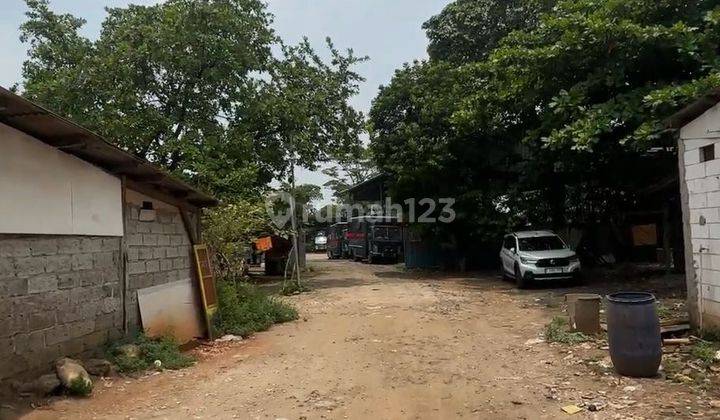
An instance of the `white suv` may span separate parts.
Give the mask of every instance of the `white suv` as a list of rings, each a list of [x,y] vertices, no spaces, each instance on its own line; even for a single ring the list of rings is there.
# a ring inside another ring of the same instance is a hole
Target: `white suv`
[[[579,279],[581,267],[580,262],[576,254],[563,242],[561,238],[551,231],[522,231],[512,233],[505,236],[500,256],[504,277],[514,278],[519,288],[523,288],[529,285],[533,280],[552,280]]]

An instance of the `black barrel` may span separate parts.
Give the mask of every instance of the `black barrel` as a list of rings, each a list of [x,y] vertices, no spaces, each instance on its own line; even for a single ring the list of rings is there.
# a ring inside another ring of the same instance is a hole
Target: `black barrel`
[[[662,359],[662,342],[660,330],[660,325],[656,309],[655,298],[652,294],[641,292],[619,292],[607,296],[607,325],[610,356],[616,370],[621,375],[633,377],[651,377],[656,375]]]

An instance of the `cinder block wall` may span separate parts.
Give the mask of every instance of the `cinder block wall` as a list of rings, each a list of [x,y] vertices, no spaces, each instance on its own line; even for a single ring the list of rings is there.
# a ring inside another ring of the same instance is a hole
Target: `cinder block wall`
[[[137,290],[153,286],[180,281],[186,281],[192,284],[193,273],[191,263],[192,247],[182,219],[178,210],[168,206],[157,206],[157,201],[153,200],[156,208],[156,219],[152,221],[139,221],[140,204],[128,203],[126,210],[126,226],[128,286],[127,311],[129,331],[138,331],[141,327],[141,321],[137,299]]]
[[[684,153],[680,160],[685,167],[684,183],[688,199],[687,203],[692,261],[694,273],[686,273],[694,276],[699,285],[698,290],[698,310],[702,312],[703,327],[720,327],[720,139],[684,139]],[[718,159],[703,161],[701,148],[706,146],[714,148],[714,154]]]
[[[0,234],[0,380],[21,374],[47,371],[55,359],[62,356],[91,355],[109,339],[118,338],[122,333],[122,292],[120,278],[120,237],[106,237],[28,235],[24,236]]]

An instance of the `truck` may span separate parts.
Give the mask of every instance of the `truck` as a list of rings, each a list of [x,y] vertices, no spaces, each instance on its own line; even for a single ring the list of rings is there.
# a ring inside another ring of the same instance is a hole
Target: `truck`
[[[348,222],[340,222],[329,226],[327,234],[327,251],[328,259],[345,258],[349,258],[349,250],[346,235],[348,230],[349,224]]]
[[[348,246],[351,258],[355,261],[367,260],[370,264],[381,260],[393,262],[398,262],[403,254],[402,243],[402,227],[397,217],[387,216],[358,216],[350,219],[347,235]]]
[[[320,232],[315,236],[314,241],[314,246],[313,250],[316,251],[325,251],[327,247],[327,243],[328,239],[325,233],[326,232]]]

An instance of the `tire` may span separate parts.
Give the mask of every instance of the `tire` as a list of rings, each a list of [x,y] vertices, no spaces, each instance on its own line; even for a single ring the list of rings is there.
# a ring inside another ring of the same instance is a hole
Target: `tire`
[[[524,289],[528,287],[529,283],[529,281],[522,276],[519,266],[516,263],[515,267],[514,271],[515,271],[514,275],[516,284],[519,289]]]

